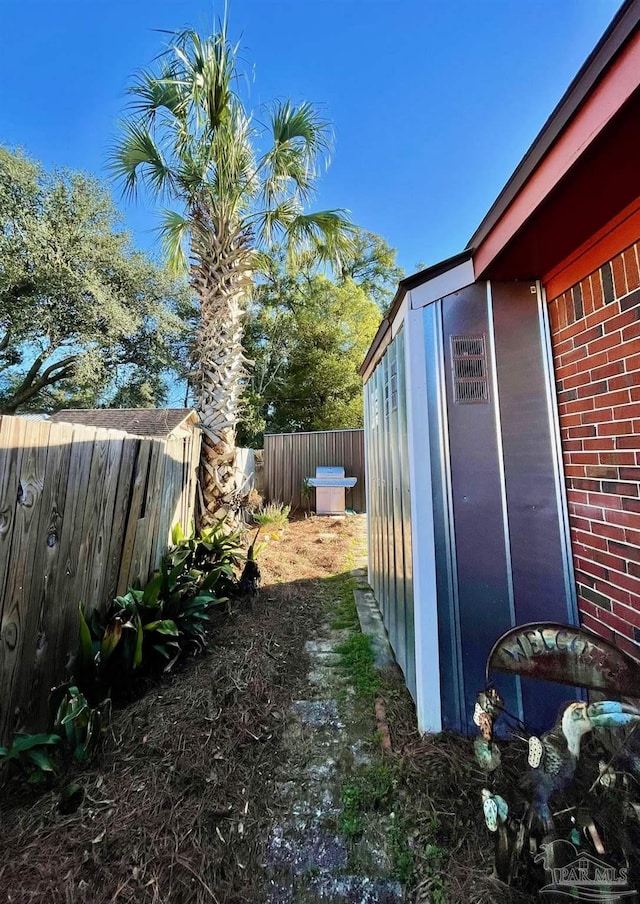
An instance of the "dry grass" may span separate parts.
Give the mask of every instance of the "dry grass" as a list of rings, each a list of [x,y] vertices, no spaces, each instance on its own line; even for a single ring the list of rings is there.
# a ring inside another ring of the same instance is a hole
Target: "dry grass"
[[[0,832],[0,900],[20,904],[135,902],[139,904],[182,904],[256,902],[263,899],[263,846],[273,814],[272,765],[283,759],[282,732],[287,708],[303,687],[308,665],[303,643],[322,619],[326,588],[322,580],[345,569],[345,558],[362,526],[357,520],[333,521],[312,518],[289,525],[284,541],[268,545],[262,555],[263,589],[252,605],[241,607],[215,627],[209,655],[190,662],[135,703],[115,714],[97,761],[88,769],[60,779],[51,790],[34,798],[14,787],[3,805]],[[58,791],[72,778],[86,789],[84,803],[76,813],[65,817],[58,812]]]
[[[411,898],[418,904],[532,904],[540,899],[520,888],[509,888],[493,876],[494,847],[492,838],[485,825],[481,803],[481,791],[487,780],[476,764],[471,740],[450,732],[422,736],[417,732],[414,705],[399,679],[388,675],[383,691],[393,750],[401,774],[400,791],[407,829],[411,836],[415,868],[415,882]],[[521,761],[507,750],[504,754],[502,772],[507,796],[513,800],[510,790],[519,787],[521,780]]]

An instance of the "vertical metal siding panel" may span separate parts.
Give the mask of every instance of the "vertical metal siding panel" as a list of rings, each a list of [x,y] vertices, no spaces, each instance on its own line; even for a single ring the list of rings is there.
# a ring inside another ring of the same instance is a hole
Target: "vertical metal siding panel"
[[[376,457],[377,461],[377,485],[378,563],[378,569],[376,595],[384,620],[385,598],[384,586],[385,564],[384,521],[384,477],[382,452],[383,448],[383,426],[384,420],[382,386],[383,368],[380,363],[375,371],[377,403]]]
[[[392,595],[392,572],[393,568],[392,547],[393,516],[390,501],[390,451],[389,446],[390,442],[389,419],[389,357],[386,353],[383,359],[383,415],[384,433],[383,450],[384,472],[384,525],[385,547],[385,573],[384,577],[385,595],[385,625],[389,631],[391,615]]]
[[[407,398],[406,385],[405,332],[403,328],[398,335],[398,345],[399,379],[398,383],[401,465],[402,529],[404,597],[407,659],[405,677],[410,692],[415,700],[416,694],[414,602],[413,591],[411,509],[407,415]]]
[[[395,371],[395,383],[390,383],[390,396],[391,462],[392,466],[391,477],[392,497],[391,501],[394,520],[393,539],[394,570],[393,574],[394,608],[394,630],[392,638],[392,647],[403,673],[406,671],[406,634],[404,592],[404,564],[403,559],[400,470],[400,444],[398,407],[399,403],[398,392],[398,338],[396,337],[392,344],[390,365]],[[393,393],[395,388],[395,400]]]

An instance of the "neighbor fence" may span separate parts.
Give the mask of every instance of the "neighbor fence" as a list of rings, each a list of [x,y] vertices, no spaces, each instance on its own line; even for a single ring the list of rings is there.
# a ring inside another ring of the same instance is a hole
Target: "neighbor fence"
[[[366,495],[363,429],[282,434],[265,434],[264,439],[264,495],[267,500],[290,504],[293,510],[306,506],[302,493],[305,477],[313,477],[317,466],[344,466],[346,475],[358,478],[355,487],[347,492],[346,506],[358,512],[366,511]]]
[[[90,608],[104,608],[112,598],[146,582],[169,544],[172,525],[178,521],[186,524],[192,521],[201,434],[157,439],[131,436],[125,433],[70,424],[58,424],[4,416],[0,420],[0,744],[17,730],[40,728],[46,723],[49,690],[64,678],[77,646],[79,602]]]

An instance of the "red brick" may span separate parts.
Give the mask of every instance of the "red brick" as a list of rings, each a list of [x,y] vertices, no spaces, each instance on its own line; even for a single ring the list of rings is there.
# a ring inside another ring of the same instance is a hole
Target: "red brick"
[[[606,625],[612,628],[618,633],[629,638],[633,638],[633,628],[629,623],[605,609],[599,609],[599,619]]]
[[[620,480],[636,481],[640,481],[640,468],[636,467],[623,467],[620,471]],[[625,454],[631,454],[630,452]]]
[[[591,558],[610,572],[606,577],[612,581],[611,572],[626,572],[626,560],[617,557],[598,549],[594,549],[591,554]]]
[[[602,423],[598,425],[598,435],[614,436],[618,436],[630,434],[633,432],[633,428],[632,421],[616,421],[609,423]]]
[[[568,376],[575,375],[578,369],[578,366],[575,362],[562,366],[556,368],[556,379],[564,379]]]
[[[640,562],[640,548],[626,544],[621,544],[615,541],[609,541],[609,551],[631,561]]]
[[[580,423],[585,424],[594,423],[599,424],[603,424],[609,421],[613,420],[613,409],[609,407],[607,408],[600,408],[593,410],[586,410],[580,414]]]
[[[571,532],[574,542],[580,543],[585,547],[595,552],[595,551],[599,550],[605,554],[608,548],[607,541],[605,538],[587,532],[575,530]],[[588,558],[592,558],[591,552]],[[596,561],[600,561],[598,558]]]
[[[602,380],[598,382],[590,382],[578,389],[578,397],[582,398],[597,395],[604,393],[608,390],[608,385],[606,380]]]
[[[613,642],[618,647],[628,654],[636,659],[640,659],[640,646],[633,641],[625,637],[621,637],[619,634],[614,634]]]
[[[569,454],[573,454],[576,452],[582,451],[583,445],[582,440],[576,439],[578,440],[565,440],[563,447],[565,452]],[[635,463],[635,458],[634,454],[630,452],[631,453],[618,453],[622,455],[627,454],[631,456],[631,460],[629,464]]]
[[[609,573],[609,579],[611,583],[621,587],[629,593],[629,605],[633,606],[637,606],[640,599],[640,580],[632,575],[621,574],[615,570]]]
[[[591,341],[588,345],[588,352],[590,356],[599,352],[609,350],[620,345],[621,341],[621,336],[619,331],[608,333],[600,338]]]
[[[618,436],[616,439],[616,448],[621,449],[638,449],[640,446],[640,437],[632,435],[630,436]]]
[[[616,330],[621,329],[637,321],[638,319],[637,311],[634,309],[630,309],[606,321],[604,325],[604,330],[605,334],[609,333]]]
[[[601,623],[584,609],[585,601],[579,599],[579,606],[582,618],[581,619],[582,625],[606,640],[613,641],[615,635],[612,629]]]
[[[595,407],[620,406],[628,403],[630,398],[628,389],[624,389],[613,392],[609,392],[604,395],[596,397],[595,402]],[[631,417],[636,416],[631,413]]]
[[[620,254],[615,257],[611,262],[612,266],[614,286],[615,296],[619,298],[627,293],[627,288],[624,265],[622,255]]]
[[[591,464],[588,462],[597,461],[599,455],[595,452],[576,453],[572,457],[572,462],[576,464],[586,464],[585,471],[585,476],[591,478],[598,479],[618,479],[618,468],[609,465]],[[587,489],[597,489],[594,487],[579,487]],[[580,456],[585,456],[585,461],[581,460]]]
[[[604,480],[602,483],[602,489],[604,493],[613,494],[617,496],[634,497],[638,496],[638,486],[636,482],[626,482],[608,481]]]
[[[591,379],[595,381],[603,380],[624,372],[624,365],[622,361],[608,363],[598,368],[591,370]]]
[[[573,363],[587,357],[587,348],[583,346],[561,355],[560,358],[562,365]],[[596,341],[604,341],[604,339],[609,337],[603,337],[603,339]],[[590,350],[588,354],[592,354]]]
[[[640,628],[640,612],[632,606],[628,606],[614,600],[613,609],[614,614],[621,618],[630,624]]]
[[[640,402],[632,402],[634,403],[618,405],[615,409],[614,414],[615,419],[634,418],[640,418]],[[617,404],[616,402],[612,402],[613,406]]]
[[[564,425],[564,418],[562,424],[563,429],[567,429],[567,434],[569,438],[592,437],[596,437],[596,429],[594,425],[589,425],[585,426],[579,425]]]
[[[588,371],[583,371],[575,374],[568,375],[560,381],[564,390],[573,389],[586,384],[590,383],[590,376]],[[620,372],[624,371],[624,367],[621,361],[620,368]],[[606,366],[617,367],[617,364],[608,365]]]
[[[584,314],[587,315],[594,310],[593,297],[590,280],[588,276],[582,281],[581,285],[583,304]]]
[[[590,520],[594,520],[603,521],[603,510],[592,505],[570,504],[571,507],[577,516],[581,516]]]
[[[594,272],[590,277],[593,295],[593,302],[594,310],[596,310],[604,305],[604,297],[602,287],[601,279],[599,271]]]
[[[635,458],[634,453],[629,451],[625,452],[601,452],[599,455],[599,459],[602,464],[610,464],[622,466],[629,465],[633,465],[635,462]],[[622,479],[634,479],[632,478],[622,477]]]
[[[589,411],[593,410],[595,406],[594,397],[590,398],[585,398],[561,403],[560,408],[561,413],[564,411],[569,413]],[[625,401],[628,401],[628,395]]]
[[[593,342],[603,335],[603,329],[602,325],[597,325],[585,330],[583,321],[580,321],[574,325],[579,328],[574,335],[573,342],[574,347],[576,347]]]
[[[639,360],[640,356],[636,353],[640,353],[640,338],[631,339],[627,342],[621,343],[618,336],[619,345],[615,348],[610,348],[607,352],[607,357],[609,361],[613,361],[623,358],[627,358],[632,361]],[[600,340],[596,340],[596,342],[602,342],[609,337],[604,337]],[[630,368],[627,360],[627,371],[637,367]],[[618,334],[611,334],[613,339]],[[594,345],[597,343],[591,343]]]
[[[616,390],[627,387],[634,387],[637,385],[640,378],[640,373],[635,372],[633,373],[628,373],[613,377],[608,381],[610,390]]]
[[[622,508],[618,510],[608,510],[605,514],[605,519],[608,523],[612,523],[631,528],[636,530],[640,525],[640,500],[630,499],[631,498],[622,500]],[[638,508],[638,512],[628,511],[628,504],[633,503],[639,503]]]
[[[567,315],[566,293],[558,298],[558,310],[559,314],[558,325],[560,330],[566,327],[568,322]]]
[[[629,528],[627,528],[624,533],[624,538],[626,543],[631,543],[632,546],[640,546],[640,530],[632,530]]]
[[[571,520],[572,526],[576,529],[584,530],[588,532],[591,528],[591,522],[583,518],[572,515]]]
[[[559,318],[558,306],[556,300],[552,300],[548,305],[548,307],[550,326],[552,334],[556,333],[559,328],[558,324]]]
[[[601,565],[594,562],[591,558],[577,555],[574,559],[575,568],[579,570],[576,573],[576,579],[584,583],[585,578],[590,586],[595,586],[595,578],[608,579],[608,570]]]
[[[633,247],[624,251],[623,258],[627,281],[627,286],[629,292],[640,286],[640,270],[636,257],[635,250]]]
[[[608,321],[619,315],[621,311],[620,305],[618,301],[614,301],[604,307],[600,307],[587,317],[584,320],[585,326],[588,328]]]
[[[615,494],[599,493],[589,493],[589,505],[594,506],[601,506],[607,509],[615,509],[622,510],[621,497]],[[597,519],[601,521],[605,519]]]
[[[625,538],[625,533],[623,528],[619,526],[607,523],[597,522],[591,522],[591,531],[595,534],[606,538],[624,542]]]
[[[595,438],[587,438],[582,441],[584,449],[606,450],[613,450],[615,447],[615,439],[610,437],[597,437]]]
[[[622,337],[624,342],[628,342],[635,338],[640,336],[640,322],[636,320],[636,322],[622,330]],[[575,345],[575,339],[574,342]]]
[[[640,370],[640,354],[629,356],[625,361],[625,368],[628,374],[634,371]]]
[[[555,355],[561,356],[571,351],[574,347],[574,343],[572,338],[561,338],[555,347]]]

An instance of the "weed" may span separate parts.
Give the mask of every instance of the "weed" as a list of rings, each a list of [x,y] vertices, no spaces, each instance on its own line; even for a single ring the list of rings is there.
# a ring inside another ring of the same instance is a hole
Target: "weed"
[[[380,687],[381,682],[379,674],[374,665],[375,658],[369,636],[359,633],[352,636],[343,644],[337,647],[336,651],[340,657],[339,668],[350,676],[357,696],[362,700],[373,705],[376,694]]]
[[[380,811],[391,804],[397,779],[397,773],[396,769],[386,764],[373,764],[364,766],[345,783],[342,788],[342,810],[339,821],[339,829],[346,837],[355,838],[362,834],[362,815],[367,812]]]
[[[414,854],[409,845],[409,829],[404,816],[397,817],[392,813],[393,818],[389,831],[390,846],[394,869],[394,876],[403,884],[409,886],[413,883],[415,868]]]
[[[330,577],[324,581],[330,600],[330,610],[332,617],[331,628],[338,630],[343,629],[360,630],[358,615],[353,593],[354,585],[353,579],[349,573],[345,573]]]
[[[290,506],[279,503],[270,503],[261,507],[260,510],[253,513],[253,520],[258,524],[265,528],[269,531],[282,532],[288,523],[290,511]]]

